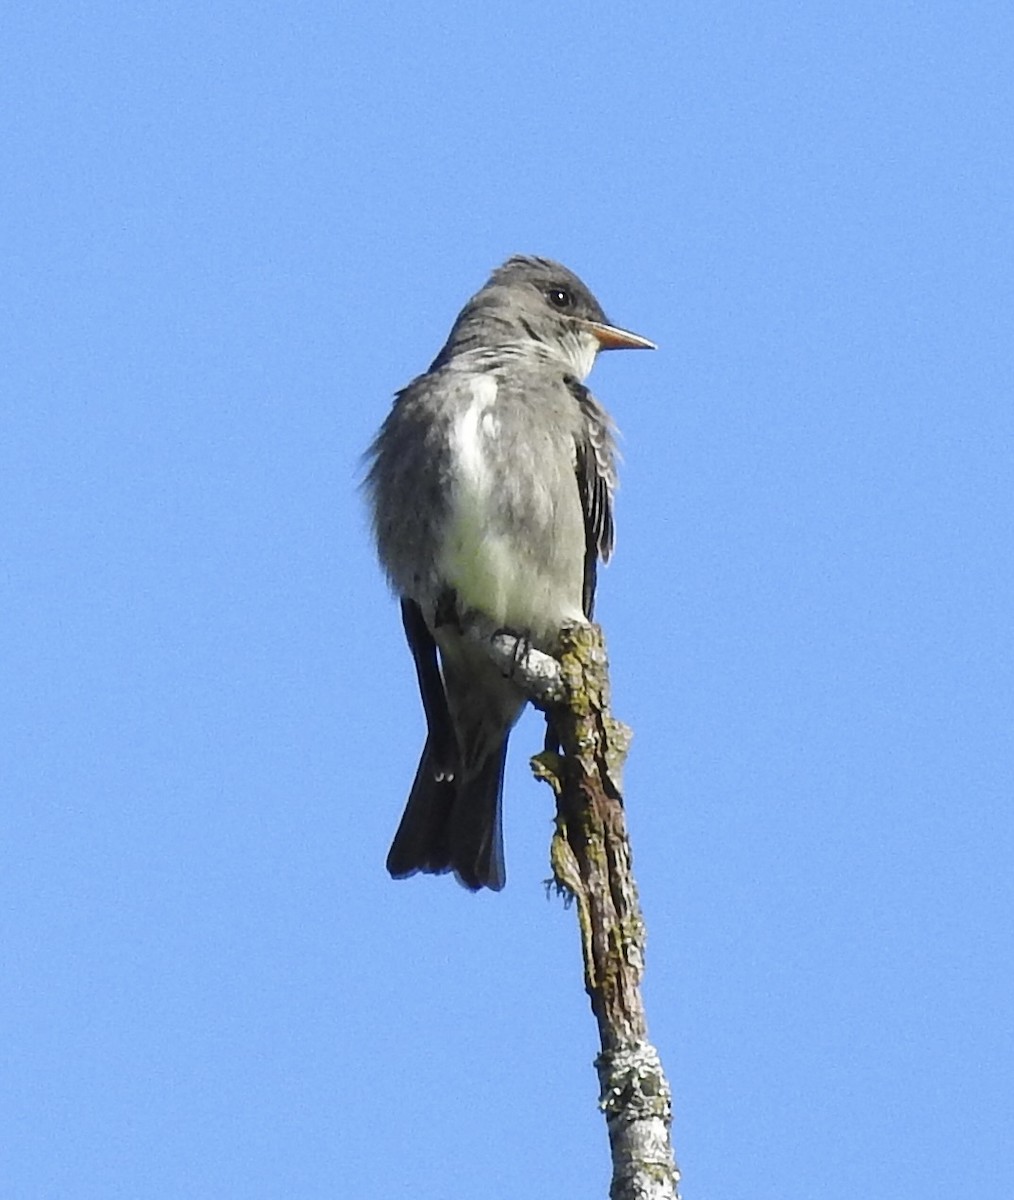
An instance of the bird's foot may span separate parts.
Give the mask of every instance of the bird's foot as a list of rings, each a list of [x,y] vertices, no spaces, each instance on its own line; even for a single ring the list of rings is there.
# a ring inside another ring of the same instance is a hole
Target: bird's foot
[[[533,647],[530,633],[517,631],[507,627],[501,627],[492,634],[491,640],[501,640],[501,645],[510,646],[512,642],[511,660],[505,674],[509,678],[514,678],[519,671],[523,671]]]

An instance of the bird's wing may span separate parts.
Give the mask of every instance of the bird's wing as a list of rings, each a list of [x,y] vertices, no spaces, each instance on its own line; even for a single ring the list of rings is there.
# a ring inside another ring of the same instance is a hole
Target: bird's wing
[[[436,770],[442,775],[453,776],[457,770],[457,742],[449,709],[445,686],[438,666],[436,645],[419,607],[415,601],[405,598],[400,602],[406,637],[415,663],[420,693],[426,717],[431,752]]]
[[[614,546],[613,494],[616,486],[615,447],[612,422],[590,391],[576,380],[568,380],[568,385],[580,408],[583,420],[580,433],[576,439],[576,472],[585,525],[585,557],[583,605],[587,619],[592,620],[597,574],[597,560],[608,562]]]

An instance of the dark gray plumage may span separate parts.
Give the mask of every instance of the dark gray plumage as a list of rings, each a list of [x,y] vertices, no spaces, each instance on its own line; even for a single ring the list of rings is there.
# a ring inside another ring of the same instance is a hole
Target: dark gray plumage
[[[598,560],[607,561],[613,548],[614,443],[612,422],[582,382],[602,348],[651,348],[648,341],[610,325],[594,296],[570,270],[547,259],[517,256],[505,262],[462,310],[432,367],[400,392],[372,447],[367,482],[380,561],[401,601],[404,627],[412,651],[428,725],[427,743],[386,865],[393,877],[452,870],[467,888],[501,888],[505,880],[499,803],[508,735],[525,705],[525,696],[460,631],[474,610],[552,655],[563,623],[592,618]]]

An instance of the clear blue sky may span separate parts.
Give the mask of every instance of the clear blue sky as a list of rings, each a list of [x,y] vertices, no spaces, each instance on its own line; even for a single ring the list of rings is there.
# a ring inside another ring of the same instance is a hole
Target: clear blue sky
[[[540,727],[528,717],[515,733],[506,793],[508,889],[473,898],[447,878],[391,883],[382,867],[422,743],[422,717],[396,611],[375,565],[358,490],[359,457],[398,388],[429,362],[463,301],[510,252],[556,256],[586,278],[613,319],[658,341],[657,354],[605,356],[590,380],[625,432],[618,551],[599,588],[619,715],[636,729],[626,780],[636,866],[649,928],[648,1019],[674,1086],[686,1200],[1009,1199],[1013,1168],[1012,865],[1014,861],[1014,235],[1014,18],[1009,4],[739,3],[283,4],[32,4],[9,10],[0,39],[2,309],[0,403],[0,1195],[17,1200],[604,1197],[608,1169],[574,915],[544,895],[552,798],[527,775]]]

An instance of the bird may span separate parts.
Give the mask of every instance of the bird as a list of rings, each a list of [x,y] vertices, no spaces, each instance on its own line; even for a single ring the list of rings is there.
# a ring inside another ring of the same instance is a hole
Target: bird
[[[464,306],[431,366],[399,392],[367,454],[365,485],[379,561],[400,604],[403,627],[414,663],[427,726],[425,747],[385,866],[393,878],[452,872],[466,889],[499,891],[505,884],[501,807],[508,737],[527,702],[523,689],[462,633],[475,613],[534,648],[553,655],[565,623],[592,621],[599,561],[608,562],[614,548],[615,426],[584,383],[601,349],[655,349],[654,342],[610,323],[591,291],[571,270],[548,258],[515,255],[500,265]]]

